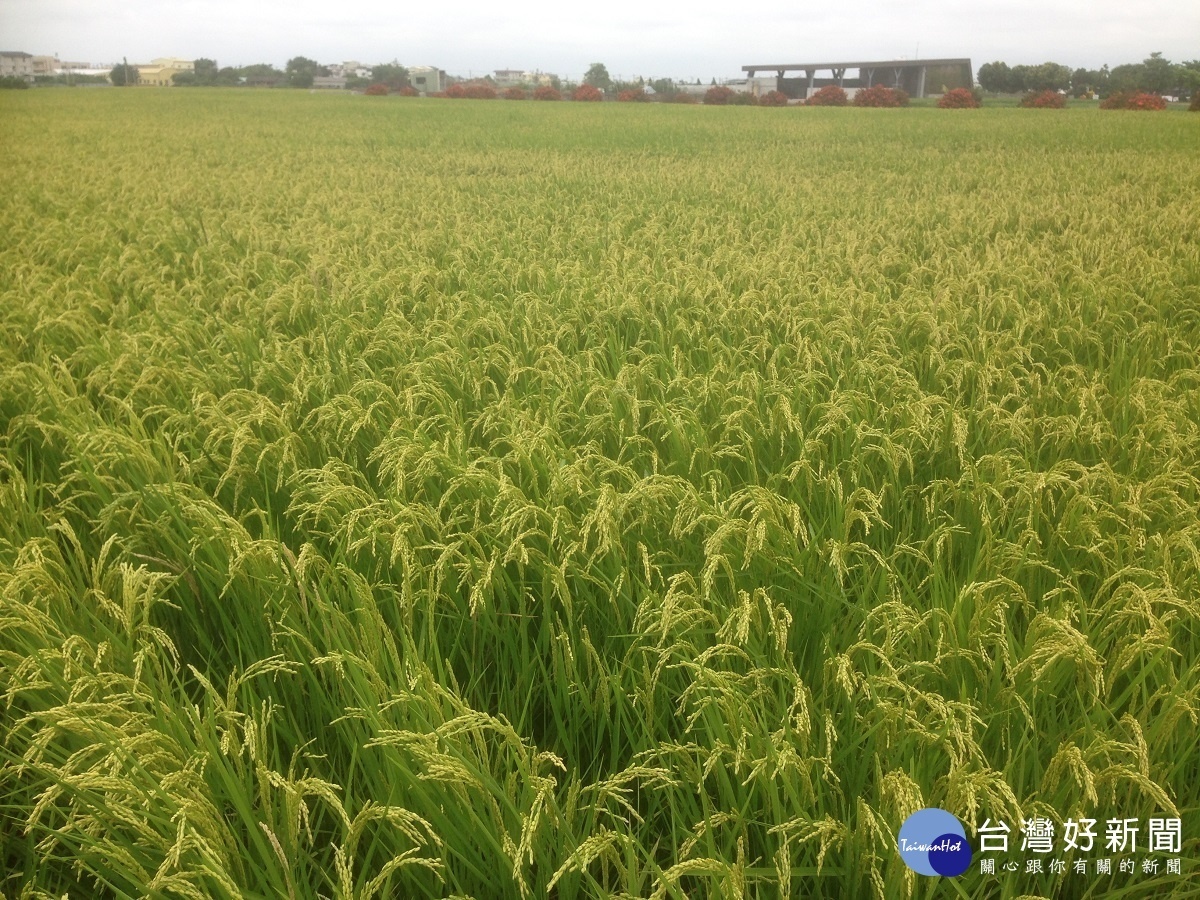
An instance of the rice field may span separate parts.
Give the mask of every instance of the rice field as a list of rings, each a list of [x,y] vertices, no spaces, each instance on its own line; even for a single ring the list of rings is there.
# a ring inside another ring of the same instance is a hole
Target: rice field
[[[1200,117],[1176,113],[712,108],[633,104],[481,103],[264,92],[42,90],[0,94],[0,874],[3,897],[360,898],[1195,897],[1200,809]],[[979,873],[935,880],[912,874],[895,851],[899,824],[921,806],[944,807],[968,825],[1043,817],[1181,817],[1183,874]]]

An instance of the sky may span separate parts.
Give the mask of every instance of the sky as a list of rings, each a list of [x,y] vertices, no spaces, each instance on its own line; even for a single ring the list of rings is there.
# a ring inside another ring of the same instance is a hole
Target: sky
[[[268,62],[282,67],[289,57],[305,56],[326,64],[351,60],[437,66],[456,76],[482,75],[499,68],[528,69],[579,78],[593,62],[603,62],[614,77],[728,78],[740,75],[742,65],[876,59],[970,57],[976,70],[983,63],[1000,59],[1012,65],[1055,61],[1075,68],[1138,62],[1156,50],[1175,62],[1200,58],[1200,3],[1186,0],[986,0],[969,5],[927,0],[862,0],[856,4],[798,3],[794,0],[689,0],[579,2],[520,0],[511,7],[502,0],[454,0],[449,3],[377,0],[0,0],[0,49],[58,55],[63,61],[144,63],[155,57],[215,58],[221,66]]]

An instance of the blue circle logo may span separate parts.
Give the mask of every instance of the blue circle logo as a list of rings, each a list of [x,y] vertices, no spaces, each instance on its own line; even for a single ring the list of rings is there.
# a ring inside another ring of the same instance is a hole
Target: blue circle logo
[[[955,816],[940,808],[926,808],[916,812],[906,819],[900,830],[898,838],[898,849],[903,860],[910,869],[922,875],[954,877],[963,874],[971,865],[972,853],[963,826]]]

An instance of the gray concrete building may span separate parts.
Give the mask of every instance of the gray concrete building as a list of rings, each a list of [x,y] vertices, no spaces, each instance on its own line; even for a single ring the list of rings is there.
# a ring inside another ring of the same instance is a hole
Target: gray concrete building
[[[755,79],[759,73],[775,73],[778,89],[790,97],[803,99],[822,87],[832,84],[848,89],[864,88],[876,85],[902,89],[914,97],[923,97],[959,87],[971,88],[973,84],[973,71],[969,57],[941,59],[756,64],[741,67],[749,79]]]

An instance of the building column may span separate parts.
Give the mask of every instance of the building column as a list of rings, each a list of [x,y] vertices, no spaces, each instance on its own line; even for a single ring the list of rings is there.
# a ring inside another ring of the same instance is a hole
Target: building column
[[[927,67],[921,66],[918,71],[917,97],[921,98],[925,97],[925,88]]]
[[[862,78],[863,73],[865,70],[866,76],[866,87],[871,87],[873,83],[874,72],[874,68],[867,68],[863,70],[860,69],[860,81]]]
[[[815,69],[809,69],[804,71],[807,76],[807,89],[806,96],[813,91],[815,80]]]

